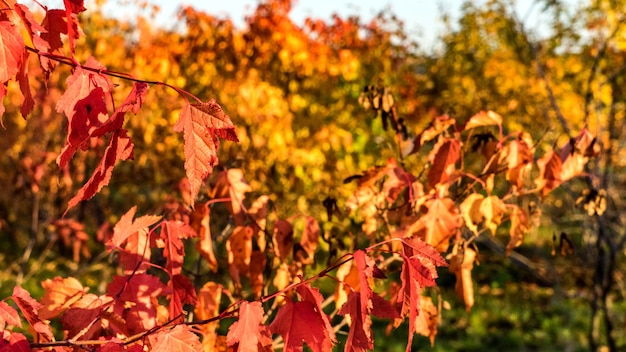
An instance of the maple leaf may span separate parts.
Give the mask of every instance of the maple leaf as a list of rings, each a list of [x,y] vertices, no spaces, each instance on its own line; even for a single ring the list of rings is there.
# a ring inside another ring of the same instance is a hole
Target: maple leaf
[[[318,245],[319,236],[320,230],[318,222],[311,216],[306,216],[306,223],[301,237],[300,242],[299,250],[295,254],[296,259],[303,264],[313,264],[315,251]]]
[[[245,198],[245,193],[250,192],[251,188],[245,179],[242,169],[228,169],[218,174],[217,179],[211,193],[211,198],[230,198],[229,209],[230,212],[236,225],[243,225],[246,215],[243,211],[242,205]]]
[[[447,264],[435,248],[418,238],[410,238],[406,237],[402,239],[403,247],[402,256],[404,260],[402,267],[401,276],[402,285],[400,290],[397,295],[396,301],[400,308],[401,316],[409,315],[409,335],[407,347],[407,352],[410,350],[414,332],[416,332],[416,324],[421,302],[421,292],[423,287],[428,286],[434,286],[437,277],[436,266],[447,266]]]
[[[179,221],[165,221],[161,223],[161,230],[159,238],[163,241],[158,244],[158,248],[164,248],[163,255],[166,260],[166,269],[171,276],[177,275],[181,274],[185,254],[184,245],[181,239],[186,239],[194,236],[195,234],[192,228]]]
[[[366,256],[364,251],[358,250],[353,255],[354,261],[351,272],[356,274],[356,277],[349,275],[345,283],[351,287],[347,300],[342,306],[338,313],[342,315],[350,315],[351,320],[349,333],[345,349],[347,351],[365,351],[373,348],[373,342],[371,326],[372,322],[370,315],[373,314],[378,316],[382,315],[385,317],[398,318],[399,316],[395,308],[389,303],[373,292],[370,285],[370,281],[374,274],[374,269],[375,265],[372,259]]]
[[[218,316],[223,288],[223,286],[214,282],[208,282],[199,290],[197,303],[194,312],[195,316],[200,320],[205,320]],[[219,319],[199,326],[202,337],[202,343],[204,351],[211,351],[216,350],[217,335],[216,330],[219,324]]]
[[[455,293],[464,301],[467,311],[469,312],[474,303],[474,294],[473,283],[471,273],[476,256],[476,252],[471,248],[467,247],[463,252],[458,253],[451,259],[450,272],[456,275]]]
[[[15,76],[19,70],[21,63],[24,58],[24,43],[21,35],[15,25],[8,21],[0,21],[0,84],[7,82]]]
[[[5,83],[0,82],[0,125],[2,125],[4,127],[2,120],[3,115],[5,111],[5,109],[3,101],[7,93],[7,89]]]
[[[185,325],[178,325],[171,329],[162,329],[157,333],[149,337],[152,346],[151,351],[154,352],[190,352],[188,351],[202,352],[202,344],[197,335],[192,332],[189,326]]]
[[[584,168],[588,161],[589,157],[596,157],[600,151],[600,147],[596,142],[595,138],[587,129],[583,129],[576,138],[572,138],[569,143],[562,148],[560,152],[560,157],[562,162],[562,166],[560,176],[561,181],[563,182],[579,175],[584,172]]]
[[[523,186],[523,176],[532,168],[533,154],[531,147],[532,143],[529,137],[524,134],[520,134],[517,139],[510,141],[506,149],[506,158],[507,166],[506,179],[512,184],[520,190]]]
[[[485,225],[491,232],[494,236],[497,228],[497,227],[501,222],[506,209],[504,204],[500,198],[496,196],[490,196],[482,200],[479,210],[484,219]]]
[[[107,321],[105,317],[101,315],[103,308],[112,302],[112,298],[105,296],[99,296],[92,294],[86,294],[79,300],[73,303],[69,309],[62,315],[60,321],[64,328],[67,332],[67,336],[74,339],[90,339],[99,334],[102,330],[102,324],[98,318],[99,316],[103,321]]]
[[[28,75],[28,60],[24,59],[20,65],[17,77],[19,84],[20,89],[24,98],[20,111],[20,112],[24,119],[28,116],[33,109],[35,104],[30,87]]]
[[[172,292],[169,307],[169,319],[171,320],[179,316],[182,322],[183,304],[194,304],[197,302],[197,298],[194,286],[188,278],[182,275],[178,274],[171,277],[170,281],[168,282],[168,286]]]
[[[494,125],[501,126],[502,124],[502,117],[498,114],[492,111],[481,111],[470,118],[467,122],[464,129],[467,130],[478,127],[483,126],[490,126]]]
[[[226,243],[226,247],[228,254],[229,273],[237,286],[241,286],[240,274],[247,274],[249,269],[252,252],[252,241],[253,229],[247,226],[247,227],[238,226],[233,231]]]
[[[0,331],[4,331],[6,326],[6,325],[10,325],[14,326],[21,327],[21,322],[18,314],[16,310],[5,302],[0,300]]]
[[[114,232],[110,242],[106,243],[108,247],[112,246],[121,247],[124,242],[131,236],[139,232],[145,234],[148,232],[148,228],[153,225],[162,218],[159,216],[143,216],[133,220],[138,206],[134,206],[126,212],[119,220],[114,227]]]
[[[89,131],[89,137],[98,137],[110,132],[113,132],[122,128],[124,120],[125,113],[129,111],[136,115],[139,111],[145,100],[145,97],[149,89],[149,84],[142,82],[135,82],[131,90],[123,102],[106,121],[99,126]]]
[[[24,316],[31,326],[44,341],[52,341],[54,338],[50,325],[45,322],[39,317],[38,312],[42,305],[31,297],[30,293],[19,286],[15,286],[11,297],[17,305]]]
[[[184,143],[185,165],[186,174],[190,184],[191,192],[192,205],[199,191],[201,184],[212,171],[214,166],[218,163],[217,152],[219,145],[219,138],[237,142],[239,141],[236,134],[234,126],[229,116],[224,113],[222,109],[213,98],[209,102],[197,104],[187,104],[183,109],[179,119],[173,129],[177,132],[183,132]]]
[[[368,310],[368,300],[363,300],[363,296],[357,292],[352,291],[348,296],[348,299],[339,311],[338,314],[343,315],[349,315],[351,320],[350,325],[350,331],[346,340],[345,351],[352,351],[359,352],[373,349],[373,344],[371,326],[372,322]]]
[[[42,52],[48,52],[50,48],[49,44],[45,40],[41,38],[40,34],[46,32],[46,29],[37,22],[34,17],[30,10],[24,5],[20,4],[15,4],[15,10],[21,19],[23,23],[32,42],[36,49]]]
[[[195,207],[191,215],[190,225],[194,230],[199,238],[196,246],[202,257],[206,260],[209,267],[213,272],[216,272],[218,268],[218,264],[214,253],[213,244],[210,228],[210,210],[207,203],[203,203],[202,205]]]
[[[41,284],[44,291],[44,295],[41,300],[42,307],[38,310],[38,312],[40,319],[47,320],[56,317],[71,306],[74,303],[81,299],[86,291],[82,286],[79,281],[74,278],[62,278],[58,276],[51,280],[49,279],[43,281]]]
[[[57,158],[57,163],[60,167],[64,167],[79,148],[84,145],[89,137],[92,130],[99,127],[106,120],[107,114],[105,99],[105,94],[109,93],[112,85],[109,79],[104,75],[96,73],[86,70],[79,66],[75,70],[73,74],[66,79],[67,89],[57,103],[56,111],[64,113],[68,120],[68,132],[65,145]],[[84,66],[99,70],[103,70],[106,68],[91,57],[90,57]]]
[[[105,186],[109,184],[114,166],[118,160],[127,160],[133,158],[133,150],[134,146],[126,130],[122,129],[117,131],[112,134],[104,155],[88,181],[79,190],[76,194],[68,203],[68,207],[64,214],[70,209],[75,206],[80,202],[84,200],[89,200]]]
[[[239,319],[229,327],[227,338],[227,344],[230,348],[237,346],[237,351],[256,351],[260,342],[269,339],[268,332],[262,324],[264,312],[261,302],[250,302],[244,301],[240,304],[239,313]]]
[[[459,158],[461,145],[459,140],[449,138],[444,140],[440,146],[437,149],[433,150],[434,156],[432,161],[432,165],[428,173],[428,177],[430,188],[434,187],[438,184],[442,184],[446,182],[455,169],[455,164]]]
[[[284,352],[298,351],[299,352],[303,351],[303,341],[315,352],[330,351],[336,339],[332,328],[328,329],[329,323],[328,318],[321,310],[317,310],[316,304],[308,301],[293,302],[290,298],[285,298],[285,305],[280,308],[274,320],[269,328],[272,333],[280,334],[284,339]]]
[[[69,23],[66,18],[66,11],[59,9],[53,9],[51,10],[46,10],[46,14],[42,22],[42,26],[46,30],[40,34],[41,38],[49,45],[49,52],[52,53],[59,52],[62,47],[63,49],[63,42],[61,38],[61,34],[68,35],[68,22],[71,27],[70,31],[73,39],[79,39],[79,27],[72,14]],[[46,76],[47,77],[56,65],[56,62],[43,56],[39,56],[40,64],[44,71]]]
[[[530,225],[527,213],[524,210],[517,206],[513,205],[512,211],[510,217],[511,221],[510,234],[510,240],[506,248],[506,256],[510,255],[511,251],[515,248],[521,245],[523,241],[525,233],[530,229]]]
[[[437,309],[433,303],[431,298],[426,296],[420,296],[420,313],[417,317],[415,324],[415,332],[422,335],[430,338],[431,346],[434,346],[435,337],[437,333],[437,326],[439,321]]]
[[[466,227],[471,230],[474,234],[478,234],[478,230],[477,225],[483,221],[483,216],[480,210],[482,201],[484,200],[484,196],[478,193],[472,193],[463,201],[459,207]]]
[[[126,319],[126,328],[132,333],[136,333],[150,329],[157,325],[157,308],[153,302],[153,299],[165,293],[169,293],[166,286],[157,277],[144,273],[128,276],[115,276],[107,287],[107,296],[115,298],[114,313]]]
[[[274,248],[283,263],[292,251],[293,245],[293,229],[292,225],[288,222],[284,220],[277,220],[274,224],[273,240],[275,245]]]
[[[409,228],[407,232],[407,236],[417,236],[441,252],[445,252],[448,248],[450,239],[461,225],[461,218],[457,212],[453,201],[449,198],[435,198],[424,203],[423,207],[427,209],[427,213],[422,216],[413,224]]]
[[[455,125],[456,121],[454,118],[451,118],[447,115],[443,115],[435,118],[431,123],[416,139],[418,139],[420,143],[415,143],[419,146],[423,145],[424,143],[433,139],[441,134],[445,131],[451,126]]]
[[[535,181],[536,185],[540,189],[543,196],[547,195],[551,191],[557,187],[562,183],[561,178],[562,161],[558,154],[553,151],[550,151],[537,161],[540,175]]]
[[[0,352],[31,352],[32,350],[29,342],[25,336],[20,333],[4,331],[5,338],[0,338]],[[8,333],[8,339],[6,336]]]

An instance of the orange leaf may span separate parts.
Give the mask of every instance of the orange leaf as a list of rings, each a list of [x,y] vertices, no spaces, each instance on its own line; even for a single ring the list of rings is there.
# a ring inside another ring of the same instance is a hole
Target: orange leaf
[[[206,260],[209,267],[213,272],[217,272],[218,264],[215,255],[214,256],[213,243],[210,228],[210,210],[207,203],[203,203],[202,205],[195,207],[191,215],[191,223],[190,225],[198,235],[199,239],[196,246],[203,258]]]
[[[523,241],[525,233],[529,231],[530,227],[528,216],[524,210],[517,206],[513,206],[512,212],[510,216],[511,220],[510,235],[510,240],[506,248],[506,256],[510,255],[511,251],[515,248],[521,245]]]
[[[220,143],[219,138],[237,142],[238,140],[234,126],[229,116],[225,114],[221,107],[217,103],[213,98],[209,102],[197,104],[189,104],[185,106],[174,128],[176,132],[183,132],[185,161],[185,169],[190,183],[191,195],[191,205],[192,205],[199,191],[201,184],[212,171],[214,166],[218,163],[217,152]]]
[[[474,303],[474,290],[471,272],[473,268],[473,264],[476,258],[476,253],[473,249],[468,247],[463,253],[457,253],[451,260],[450,271],[456,275],[455,293],[464,301],[467,311],[469,312]]]
[[[455,139],[445,139],[437,150],[433,150],[434,156],[431,167],[428,173],[429,186],[432,188],[438,184],[442,184],[446,182],[455,169],[455,164],[459,158],[459,154],[461,146],[459,141]]]
[[[462,225],[461,218],[457,212],[453,201],[448,198],[436,198],[426,202],[423,207],[427,209],[427,213],[420,217],[417,222],[411,225],[406,236],[416,236],[434,247],[441,252],[447,251],[450,239],[456,232],[458,228]]]
[[[275,245],[274,249],[279,257],[284,262],[292,251],[293,245],[293,229],[292,225],[288,222],[284,220],[277,220],[274,225],[274,229],[273,238]]]
[[[537,161],[537,164],[539,168],[539,178],[535,182],[537,186],[541,191],[542,195],[544,196],[557,187],[562,183],[561,179],[562,161],[560,157],[554,151],[550,151]]]
[[[194,311],[196,317],[200,320],[206,320],[218,316],[223,288],[222,285],[212,282],[208,282],[199,290],[198,297],[198,301]],[[219,324],[219,320],[198,326],[202,335],[202,343],[204,351],[212,351],[216,350],[217,335],[216,330]]]
[[[62,278],[58,276],[51,280],[49,279],[43,281],[41,284],[44,290],[44,295],[41,300],[43,306],[38,311],[40,319],[48,320],[56,317],[71,306],[74,303],[81,299],[87,290],[83,288],[79,281],[74,278]]]
[[[261,302],[250,302],[244,301],[240,304],[239,313],[239,319],[229,327],[227,338],[227,345],[232,348],[236,346],[236,351],[254,351],[258,350],[258,344],[264,340],[271,339],[268,332],[262,324],[264,312]]]
[[[233,231],[226,243],[226,247],[228,255],[229,272],[238,288],[241,284],[240,274],[247,274],[249,269],[252,252],[252,240],[253,230],[249,227],[238,226]]]
[[[165,329],[161,329],[155,334],[149,336],[152,347],[151,352],[188,352],[193,351],[198,352],[202,352],[202,344],[197,335],[192,332],[190,327],[186,325],[176,325],[173,329],[169,330]]]
[[[434,346],[435,337],[437,333],[437,326],[439,321],[437,309],[433,303],[431,298],[427,296],[420,296],[420,314],[416,317],[415,328],[415,332],[421,335],[426,336],[430,338],[431,346]]]
[[[242,205],[245,198],[245,193],[250,192],[251,188],[245,179],[242,169],[228,169],[218,174],[216,182],[211,194],[211,198],[230,198],[229,209],[234,218],[235,225],[243,225],[246,215],[243,211]]]

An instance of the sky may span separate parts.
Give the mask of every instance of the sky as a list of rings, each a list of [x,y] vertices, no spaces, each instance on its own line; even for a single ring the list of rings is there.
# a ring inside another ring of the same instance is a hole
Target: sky
[[[294,0],[294,6],[291,15],[293,20],[297,23],[303,23],[306,17],[329,19],[333,13],[337,13],[343,17],[356,14],[366,22],[382,10],[390,10],[405,23],[405,28],[411,37],[417,41],[423,49],[428,51],[436,48],[437,38],[446,31],[440,17],[444,12],[450,15],[453,21],[458,18],[464,1],[460,0]],[[177,11],[182,6],[188,5],[211,14],[230,18],[236,26],[243,28],[245,16],[251,14],[259,0],[139,0],[158,5],[161,11],[156,20],[156,24],[169,28],[173,26]],[[526,18],[527,28],[534,28],[543,21],[540,6],[533,6],[534,0],[516,0],[516,7],[519,18]],[[138,0],[108,0],[105,7],[106,13],[118,18],[132,20],[137,13],[129,9],[128,3],[136,3]],[[50,8],[62,7],[62,0],[38,0]],[[474,0],[475,4],[483,3],[487,0]],[[85,0],[86,5],[89,10],[89,3],[96,0]]]

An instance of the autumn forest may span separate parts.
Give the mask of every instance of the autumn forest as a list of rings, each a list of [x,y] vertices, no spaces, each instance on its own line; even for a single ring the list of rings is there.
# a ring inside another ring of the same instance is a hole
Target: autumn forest
[[[0,352],[235,351],[623,351],[626,347],[626,186],[626,2],[619,0],[535,0],[530,3],[550,20],[537,29],[518,13],[514,0],[465,1],[458,18],[442,14],[445,29],[432,49],[426,49],[391,10],[382,11],[371,20],[335,14],[331,19],[308,18],[301,24],[290,17],[294,0],[259,0],[240,27],[227,17],[182,6],[168,29],[154,23],[159,6],[136,0],[141,12],[130,21],[105,16],[104,1],[64,0],[58,9],[43,1],[1,0],[0,9],[0,185]]]

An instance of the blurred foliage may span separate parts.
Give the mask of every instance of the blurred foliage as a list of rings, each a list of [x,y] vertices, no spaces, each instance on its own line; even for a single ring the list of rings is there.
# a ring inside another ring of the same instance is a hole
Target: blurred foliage
[[[412,137],[439,114],[450,114],[463,121],[479,110],[494,110],[504,116],[506,128],[527,130],[546,150],[569,139],[572,132],[586,126],[598,136],[605,156],[590,168],[590,183],[576,183],[544,200],[544,233],[531,235],[535,247],[527,256],[541,267],[550,266],[554,288],[538,288],[531,277],[508,277],[519,274],[521,269],[481,255],[476,304],[471,314],[462,313],[457,303],[445,312],[435,350],[484,350],[485,346],[510,350],[578,350],[588,342],[589,312],[584,302],[592,297],[598,223],[584,218],[574,202],[585,188],[606,189],[608,206],[603,218],[618,247],[616,263],[624,264],[624,166],[624,155],[626,46],[625,1],[589,0],[574,8],[558,0],[534,3],[551,19],[544,34],[523,26],[509,1],[466,2],[456,24],[447,17],[448,30],[440,39],[440,49],[426,54],[409,36],[395,15],[383,12],[367,24],[357,17],[306,20],[302,25],[290,20],[291,0],[262,1],[246,19],[245,28],[236,28],[232,21],[186,7],[180,10],[177,29],[169,31],[154,27],[149,16],[130,23],[106,17],[92,8],[82,22],[85,39],[78,43],[78,61],[83,62],[92,55],[109,69],[180,87],[205,100],[214,96],[236,124],[241,143],[223,143],[219,157],[224,168],[241,168],[252,189],[250,200],[265,193],[271,197],[278,218],[305,213],[325,220],[324,198],[339,199],[339,210],[354,188],[342,181],[397,154],[398,142],[392,131],[385,131],[380,121],[356,104],[363,87],[373,83],[391,87],[399,111]],[[144,212],[164,211],[162,204],[172,197],[179,197],[178,182],[184,177],[182,139],[172,128],[182,107],[176,93],[153,85],[141,113],[126,122],[135,143],[135,161],[118,165],[109,187],[68,215],[85,223],[93,258],[73,262],[71,249],[63,245],[52,223],[62,214],[70,197],[82,184],[99,159],[90,152],[79,153],[67,170],[58,170],[54,161],[63,144],[64,119],[53,108],[70,70],[61,69],[45,84],[31,79],[35,95],[44,101],[27,121],[19,117],[20,99],[9,93],[0,144],[5,156],[0,161],[0,181],[4,190],[0,196],[0,273],[0,294],[5,298],[17,281],[37,297],[40,280],[58,275],[74,275],[96,290],[113,271],[95,235],[101,225],[115,220],[134,204]],[[619,343],[624,346],[625,287],[623,273],[615,272],[612,278],[616,284],[608,294],[612,317],[623,334]],[[551,232],[571,232],[576,254],[562,259],[550,258]],[[338,227],[323,229],[337,237],[359,228],[345,218]],[[404,163],[416,173],[423,169],[423,160],[406,159]],[[447,290],[454,285],[442,277],[443,298],[453,300]],[[127,82],[116,80],[120,100],[129,87]],[[213,226],[221,231],[229,219],[216,217]],[[31,73],[39,69],[32,59]]]

